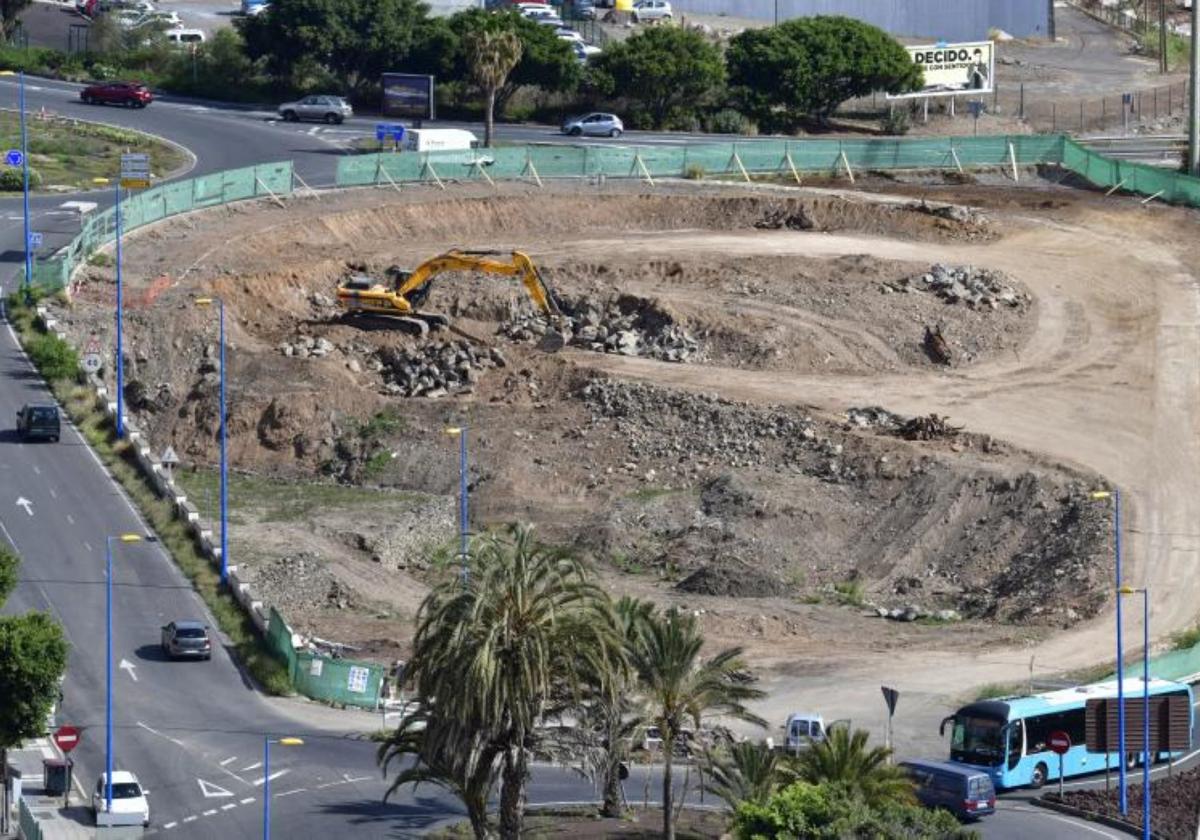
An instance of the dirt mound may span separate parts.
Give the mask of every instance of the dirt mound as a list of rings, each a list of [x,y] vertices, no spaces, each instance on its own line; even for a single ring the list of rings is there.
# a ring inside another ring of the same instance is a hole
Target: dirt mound
[[[682,592],[701,595],[752,598],[770,597],[782,594],[786,589],[782,582],[764,573],[745,562],[731,562],[724,565],[706,565],[698,569],[676,584],[676,589]]]

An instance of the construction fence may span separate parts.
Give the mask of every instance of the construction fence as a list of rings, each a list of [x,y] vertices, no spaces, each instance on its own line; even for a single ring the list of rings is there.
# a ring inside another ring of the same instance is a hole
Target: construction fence
[[[129,231],[174,215],[250,198],[291,193],[293,182],[292,163],[288,161],[224,171],[189,179],[167,183],[141,192],[132,193],[121,201],[122,230]],[[37,260],[33,268],[33,283],[41,288],[58,289],[67,286],[75,268],[97,250],[115,239],[116,219],[114,209],[110,208],[85,219],[80,234],[52,257]]]
[[[269,649],[287,668],[292,686],[299,693],[307,697],[344,706],[351,706],[375,710],[379,705],[385,672],[384,668],[376,664],[326,656],[297,650],[293,640],[293,632],[280,613],[272,606],[266,636]]]

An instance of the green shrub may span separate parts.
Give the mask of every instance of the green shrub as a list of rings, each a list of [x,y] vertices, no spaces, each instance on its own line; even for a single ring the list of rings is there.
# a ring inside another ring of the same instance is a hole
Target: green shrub
[[[1188,650],[1200,645],[1200,623],[1188,629],[1177,633],[1172,638],[1172,649],[1177,650]]]
[[[79,357],[75,350],[66,342],[51,334],[42,333],[35,336],[27,343],[26,350],[35,365],[47,379],[52,381],[74,379],[79,371]]]
[[[6,167],[0,171],[0,191],[22,191],[24,186],[24,176],[22,168],[16,167]],[[42,179],[40,172],[33,167],[29,167],[29,188],[34,189],[40,187]]]
[[[691,180],[703,180],[706,174],[706,171],[703,165],[695,163],[687,165],[684,172],[684,178]]]
[[[907,134],[912,127],[911,114],[907,107],[898,107],[891,110],[880,122],[880,127],[883,133],[888,135],[899,136]]]
[[[726,108],[713,113],[708,119],[708,131],[714,133],[748,135],[755,133],[753,123],[744,115],[733,108]]]
[[[859,581],[851,580],[834,584],[834,594],[839,604],[850,606],[862,606],[865,600],[865,594],[863,586]]]

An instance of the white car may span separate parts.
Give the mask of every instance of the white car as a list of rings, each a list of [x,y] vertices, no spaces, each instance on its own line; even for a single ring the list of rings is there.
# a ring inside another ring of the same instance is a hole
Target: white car
[[[127,771],[114,771],[112,786],[112,809],[110,814],[107,808],[106,785],[106,774],[102,774],[98,780],[92,796],[92,806],[97,826],[137,826],[148,827],[150,822],[148,801],[136,775]]]
[[[559,26],[563,25],[561,19],[554,9],[550,7],[533,8],[521,13],[523,16],[536,22],[548,22],[553,21]]]
[[[117,25],[123,29],[133,29],[140,25],[143,21],[143,12],[130,9],[126,9],[115,13],[114,18]]]
[[[666,0],[639,0],[632,9],[632,22],[637,23],[648,21],[672,20],[672,5]]]
[[[586,42],[581,33],[569,27],[564,26],[556,29],[555,34],[559,39],[582,44]]]
[[[181,19],[177,12],[173,11],[158,10],[145,15],[142,19],[139,25],[150,25],[161,26],[171,29],[175,29],[182,28],[183,24]]]
[[[598,55],[602,52],[601,48],[592,45],[573,41],[569,41],[572,48],[578,61],[584,63],[596,55]]]

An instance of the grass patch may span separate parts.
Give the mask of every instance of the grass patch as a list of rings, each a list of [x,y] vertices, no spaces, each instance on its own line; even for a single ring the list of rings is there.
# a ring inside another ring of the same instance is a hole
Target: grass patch
[[[372,419],[362,426],[359,430],[360,437],[365,440],[371,440],[387,436],[398,434],[406,429],[406,420],[393,408],[388,408],[374,415]]]
[[[396,503],[417,504],[429,498],[421,494],[314,482],[294,482],[232,472],[229,477],[229,500],[231,515],[236,508],[247,520],[266,522],[290,522],[310,520],[322,511],[340,508],[371,507],[385,508]],[[219,499],[219,471],[212,469],[197,468],[178,471],[175,478],[177,483],[191,499]],[[391,463],[390,452],[384,454]],[[253,500],[248,505],[241,500]]]
[[[837,603],[843,606],[850,606],[861,607],[865,602],[865,592],[861,582],[854,580],[849,580],[833,584],[833,594]]]
[[[1200,623],[1191,628],[1177,633],[1173,635],[1171,640],[1172,650],[1188,650],[1200,645]]]
[[[1027,683],[988,683],[978,687],[973,699],[977,701],[993,699],[1007,696],[1022,695],[1027,691],[1028,687]]]
[[[88,443],[135,504],[146,521],[205,602],[221,630],[229,637],[241,662],[265,690],[273,694],[284,695],[293,693],[286,669],[268,651],[249,617],[228,591],[220,586],[219,573],[199,551],[184,524],[175,517],[171,503],[159,497],[142,477],[136,465],[135,449],[126,441],[117,440],[111,422],[96,406],[93,392],[73,377],[60,377],[48,380],[50,388]],[[14,295],[9,301],[7,310],[12,324],[26,347],[47,338],[62,344],[57,338],[43,334],[35,327],[33,310],[20,304]]]
[[[41,186],[60,185],[91,189],[95,177],[111,177],[120,169],[120,155],[129,151],[149,154],[152,173],[161,178],[180,168],[186,161],[186,155],[179,149],[141,133],[130,130],[60,118],[28,118],[27,124],[30,169],[39,172]],[[0,112],[0,141],[4,148],[20,148],[19,116],[13,113]],[[0,182],[0,190],[21,190],[20,178]]]

